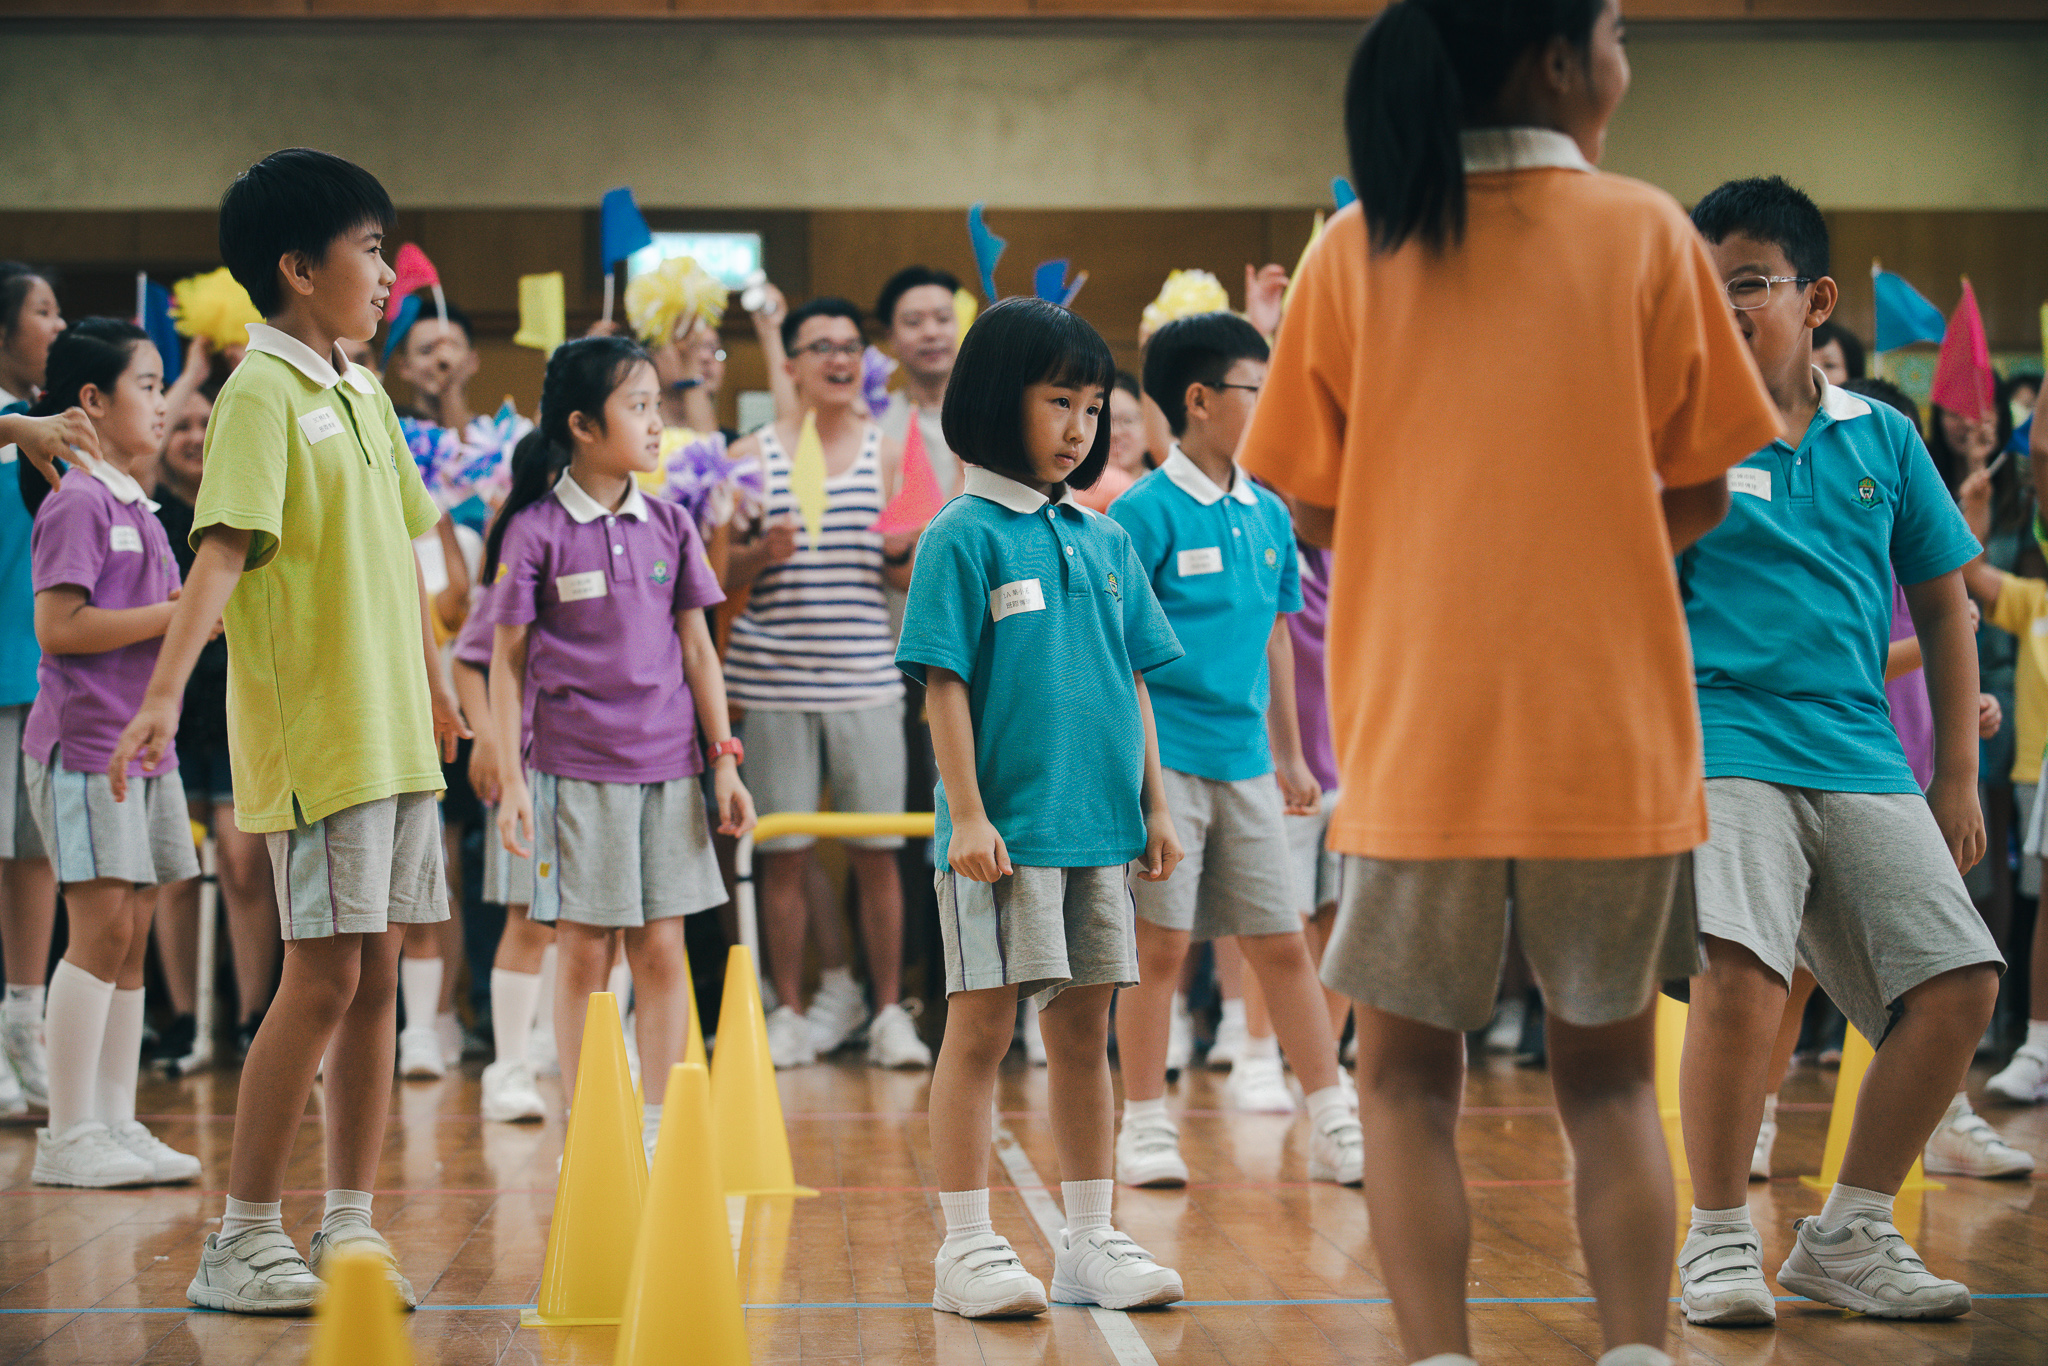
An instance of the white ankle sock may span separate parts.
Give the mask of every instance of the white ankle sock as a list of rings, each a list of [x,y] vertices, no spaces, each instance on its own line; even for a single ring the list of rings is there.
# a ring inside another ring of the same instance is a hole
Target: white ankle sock
[[[51,979],[45,1028],[48,1057],[49,1099],[48,1130],[56,1136],[78,1121],[93,1117],[99,1062],[115,987],[66,959],[59,962]]]
[[[829,990],[840,996],[858,994],[858,988],[850,968],[845,966],[835,968],[825,968],[821,970],[818,994],[822,994]]]
[[[1280,1055],[1276,1036],[1259,1037],[1249,1035],[1239,1056],[1244,1060],[1265,1059],[1278,1059]]]
[[[282,1231],[281,1214],[281,1202],[247,1202],[228,1196],[226,1200],[219,1239],[224,1241],[248,1230],[267,1227]]]
[[[939,1197],[947,1227],[942,1253],[947,1245],[993,1231],[989,1213],[989,1190],[983,1189],[953,1192],[940,1192]]]
[[[1226,999],[1222,1001],[1219,1028],[1232,1025],[1243,1026],[1245,1022],[1245,1007],[1242,998]]]
[[[2048,1020],[2029,1020],[2024,1047],[2048,1054]],[[11,1005],[13,992],[18,989],[9,986],[9,1000]]]
[[[1635,1343],[1614,1348],[1605,1353],[1598,1361],[1597,1366],[1672,1366],[1672,1358],[1660,1349],[1641,1343]]]
[[[1694,1230],[1711,1227],[1741,1227],[1754,1228],[1749,1207],[1745,1204],[1727,1209],[1710,1210],[1692,1207],[1689,1227]]]
[[[1313,1130],[1321,1130],[1331,1119],[1352,1117],[1351,1103],[1341,1082],[1321,1089],[1304,1097]]]
[[[46,994],[44,985],[39,983],[26,985],[9,983],[6,987],[4,1004],[0,1004],[0,1010],[9,1020],[24,1021],[40,1021],[44,1014]]]
[[[331,1189],[326,1194],[321,1230],[331,1239],[346,1226],[370,1227],[373,1195],[369,1192],[341,1189]]]
[[[94,1116],[112,1128],[133,1120],[144,1019],[144,989],[118,990],[112,991],[96,1075]]]
[[[1778,1112],[1779,1098],[1775,1093],[1766,1096],[1764,1106],[1763,1117],[1766,1122],[1775,1120]]]
[[[1127,1099],[1124,1106],[1124,1118],[1126,1123],[1149,1116],[1165,1117],[1166,1113],[1165,1099],[1163,1096],[1150,1101]]]
[[[1110,1228],[1113,1195],[1116,1183],[1112,1178],[1062,1183],[1062,1201],[1065,1212],[1065,1225],[1070,1234],[1077,1235],[1090,1230]]]
[[[540,998],[541,975],[494,968],[491,974],[490,989],[494,1042],[496,1060],[526,1062],[534,1018]]]
[[[407,1029],[433,1028],[435,1024],[443,975],[443,961],[439,958],[418,958],[406,956],[399,963],[400,993]]]
[[[1860,1215],[1887,1222],[1892,1219],[1895,1196],[1837,1183],[1832,1188],[1819,1218],[1819,1226],[1823,1231],[1832,1232],[1842,1227],[1850,1218]]]

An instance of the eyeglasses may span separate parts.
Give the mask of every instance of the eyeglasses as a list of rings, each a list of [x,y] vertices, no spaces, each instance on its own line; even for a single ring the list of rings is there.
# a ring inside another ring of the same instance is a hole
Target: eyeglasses
[[[1222,390],[1239,390],[1247,392],[1255,396],[1261,392],[1263,385],[1251,385],[1219,382],[1205,386],[1213,389]]]
[[[1768,302],[1772,285],[1792,284],[1802,288],[1813,282],[1814,277],[1797,276],[1779,277],[1760,275],[1743,275],[1729,279],[1724,287],[1731,305],[1738,310],[1749,311],[1761,308]]]
[[[807,354],[822,359],[834,356],[849,358],[856,358],[862,355],[865,350],[865,343],[858,341],[835,343],[823,340],[793,348],[791,354],[798,355]]]

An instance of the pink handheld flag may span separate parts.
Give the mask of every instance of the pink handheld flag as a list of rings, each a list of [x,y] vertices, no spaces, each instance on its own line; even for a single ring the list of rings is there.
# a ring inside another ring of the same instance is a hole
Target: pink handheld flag
[[[1930,395],[1932,401],[1972,422],[1980,422],[1993,411],[1995,379],[1979,309],[1970,280],[1964,276],[1961,300],[1950,320],[1941,345]]]
[[[386,312],[395,318],[404,299],[420,288],[432,286],[440,322],[446,323],[446,305],[437,270],[421,248],[409,241],[399,248],[393,266],[396,277]]]
[[[903,477],[901,489],[885,508],[877,522],[869,528],[870,532],[886,535],[923,530],[944,503],[929,461],[916,408],[912,407],[909,413],[903,456]]]

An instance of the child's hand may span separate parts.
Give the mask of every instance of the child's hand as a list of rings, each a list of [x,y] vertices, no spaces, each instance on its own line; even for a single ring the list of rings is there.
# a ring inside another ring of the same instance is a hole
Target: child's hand
[[[1967,463],[1973,467],[1984,465],[1997,450],[1997,420],[1994,413],[1971,425],[1965,437],[1963,454]]]
[[[112,794],[117,802],[125,800],[130,764],[140,753],[145,772],[154,772],[171,745],[179,724],[181,707],[178,701],[156,702],[146,700],[120,736],[108,766]]]
[[[183,364],[186,370],[196,374],[205,374],[211,371],[212,356],[210,344],[205,336],[194,336],[188,343]]]
[[[515,774],[507,779],[500,795],[496,817],[499,834],[505,848],[518,857],[531,858],[534,823],[530,795],[523,776]]]
[[[1996,696],[1988,693],[1980,693],[1979,702],[1979,727],[1980,739],[1989,739],[1997,734],[2002,724],[2002,708]]]
[[[1147,818],[1147,847],[1138,876],[1144,880],[1154,882],[1165,881],[1170,877],[1175,866],[1186,857],[1169,813],[1160,810]]]
[[[437,752],[444,763],[453,763],[457,755],[459,740],[474,738],[461,713],[459,705],[448,687],[437,680],[430,685],[433,721]]]
[[[1937,773],[1928,790],[1927,797],[1940,829],[1960,872],[1966,873],[1982,859],[1986,845],[1986,836],[1979,797],[1974,782],[1958,782]]]
[[[60,486],[60,476],[56,468],[57,461],[75,461],[75,451],[102,458],[96,430],[82,408],[72,407],[61,413],[42,418],[25,419],[26,431],[21,433],[17,443],[20,451],[43,475],[53,489]]]
[[[783,520],[768,524],[763,533],[763,543],[770,563],[781,563],[791,559],[796,552],[799,523],[794,520]]]
[[[757,817],[753,798],[738,775],[736,765],[729,763],[719,763],[714,774],[714,789],[720,833],[737,838],[745,835],[755,827]]]
[[[473,738],[472,752],[468,770],[470,784],[481,801],[494,806],[500,802],[503,783],[498,755],[487,729]]]
[[[1320,812],[1322,793],[1319,783],[1302,758],[1276,765],[1276,778],[1283,797],[1284,814],[1292,816],[1314,816]]]
[[[992,883],[1014,872],[1004,841],[993,825],[984,816],[955,820],[947,861],[952,870],[977,882]]]
[[[1246,295],[1245,316],[1262,336],[1270,340],[1279,328],[1289,278],[1285,269],[1276,263],[1256,269],[1248,263],[1246,267]]]

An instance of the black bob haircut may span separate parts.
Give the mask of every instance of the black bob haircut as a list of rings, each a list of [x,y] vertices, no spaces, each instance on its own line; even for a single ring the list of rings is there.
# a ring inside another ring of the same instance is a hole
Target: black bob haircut
[[[1738,233],[1779,248],[1797,275],[1814,281],[1830,273],[1830,244],[1826,220],[1809,196],[1779,176],[1735,180],[1722,184],[1699,201],[1691,214],[1694,225],[1708,242],[1716,244]]]
[[[893,326],[895,310],[903,295],[915,288],[930,286],[941,287],[950,296],[957,293],[961,287],[959,280],[949,272],[920,265],[913,265],[898,271],[884,284],[877,298],[874,311],[875,318],[885,328]]]
[[[1213,387],[1222,383],[1227,372],[1240,360],[1266,361],[1269,357],[1268,343],[1249,322],[1236,314],[1219,311],[1178,319],[1160,328],[1146,344],[1143,372],[1144,391],[1160,409],[1175,436],[1182,435],[1187,421],[1186,396],[1188,386],[1198,383]]]
[[[1089,323],[1059,305],[1031,297],[1019,296],[1003,300],[979,315],[964,339],[948,384],[942,411],[942,428],[946,444],[964,460],[1021,482],[1035,479],[1024,438],[1023,393],[1028,386],[1042,383],[1103,392],[1105,404],[1117,370],[1107,341]],[[1064,482],[1071,488],[1089,489],[1097,482],[1108,460],[1111,427],[1105,414],[1099,418],[1092,448]]]
[[[373,175],[343,158],[311,149],[295,148],[272,153],[236,178],[223,195],[220,205],[218,239],[222,259],[259,312],[270,318],[283,309],[278,267],[282,256],[296,252],[313,262],[323,261],[333,241],[369,224],[389,232],[396,215],[391,199]]]
[[[1866,374],[1866,354],[1862,341],[1844,326],[1831,319],[1820,324],[1812,333],[1812,348],[1817,351],[1831,344],[1837,345],[1841,350],[1846,371],[1851,380],[1862,380]]]
[[[779,327],[785,352],[793,352],[802,324],[814,318],[825,317],[840,317],[849,319],[864,336],[864,318],[858,306],[845,298],[833,296],[820,296],[788,311]]]

